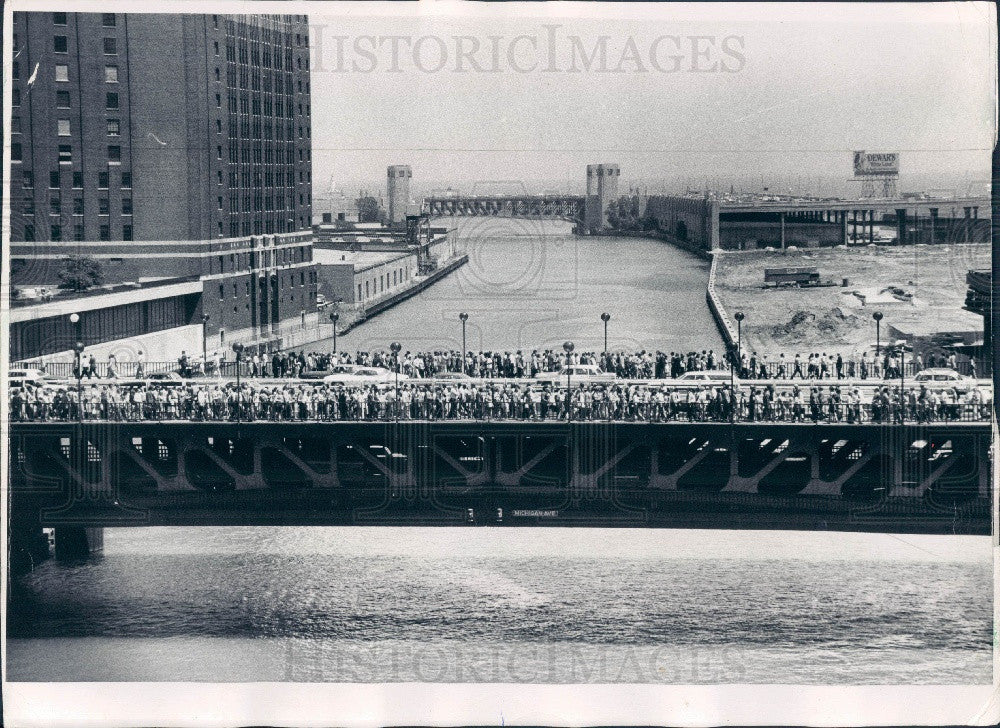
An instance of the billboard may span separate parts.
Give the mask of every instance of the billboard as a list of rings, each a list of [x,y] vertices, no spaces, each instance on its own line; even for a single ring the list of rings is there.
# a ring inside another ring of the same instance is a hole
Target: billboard
[[[854,176],[899,176],[899,152],[876,152],[854,151]]]

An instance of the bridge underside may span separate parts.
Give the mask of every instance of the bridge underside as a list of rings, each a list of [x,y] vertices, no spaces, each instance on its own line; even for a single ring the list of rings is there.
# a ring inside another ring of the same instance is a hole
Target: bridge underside
[[[577,196],[525,196],[521,197],[508,197],[428,198],[424,201],[423,212],[432,216],[484,216],[535,219],[559,219],[575,222],[583,222],[585,215],[585,198]]]
[[[989,425],[878,426],[874,425],[807,425],[487,423],[406,423],[253,424],[217,423],[29,424],[12,426],[11,477],[14,516],[26,526],[438,524],[573,525],[823,529],[987,534],[990,530]]]

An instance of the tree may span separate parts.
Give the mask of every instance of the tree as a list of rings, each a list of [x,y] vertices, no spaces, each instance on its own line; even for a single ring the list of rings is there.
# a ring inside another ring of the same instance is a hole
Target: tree
[[[358,216],[361,223],[380,222],[384,222],[384,212],[381,208],[377,199],[372,196],[361,196],[357,201]]]
[[[99,262],[89,256],[69,256],[63,260],[63,266],[58,272],[59,288],[81,291],[103,284],[103,271]]]

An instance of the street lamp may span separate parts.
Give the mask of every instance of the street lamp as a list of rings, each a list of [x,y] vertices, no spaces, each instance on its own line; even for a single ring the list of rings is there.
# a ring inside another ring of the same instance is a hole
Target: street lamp
[[[241,401],[242,393],[241,393],[240,370],[241,368],[242,354],[244,350],[244,344],[237,342],[232,345],[232,348],[236,355],[236,376],[237,384],[236,407],[237,423],[239,423],[241,415],[240,411],[242,402]]]
[[[876,323],[876,360],[880,355],[880,323],[883,318],[883,313],[877,311],[872,314],[872,316]]]
[[[399,379],[399,371],[400,367],[399,354],[402,345],[398,342],[393,342],[389,345],[395,360],[395,411],[397,422],[399,418],[400,404]]]
[[[574,349],[574,345],[570,340],[563,343],[563,348],[566,353],[566,362],[567,382],[566,399],[567,421],[572,421],[572,401],[571,397],[572,393],[571,386],[571,354]]]
[[[78,405],[78,419],[82,422],[83,418],[82,395],[82,356],[84,349],[84,344],[82,338],[82,331],[81,318],[79,314],[74,312],[69,317],[70,322],[74,325],[75,341],[74,348],[75,374],[77,381]]]
[[[465,373],[466,361],[466,323],[469,317],[468,313],[462,312],[458,315],[462,325],[462,372]]]
[[[330,313],[329,317],[333,325],[333,354],[337,354],[337,323],[339,319],[339,313],[335,312]]]
[[[202,314],[202,328],[203,350],[203,374],[207,375],[208,370],[207,367],[207,323],[210,317],[208,314]]]
[[[734,315],[738,325],[738,336],[737,359],[737,363],[742,367],[742,322],[746,316],[742,312],[738,311]]]
[[[607,354],[608,348],[608,338],[607,333],[608,327],[608,323],[611,318],[610,314],[605,312],[601,314],[601,319],[604,324],[604,353]]]

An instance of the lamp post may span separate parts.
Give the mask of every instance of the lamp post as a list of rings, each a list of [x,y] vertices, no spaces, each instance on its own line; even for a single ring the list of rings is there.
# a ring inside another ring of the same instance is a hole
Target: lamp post
[[[877,311],[872,314],[872,316],[876,323],[876,359],[878,359],[880,355],[880,323],[883,318],[883,313]]]
[[[393,354],[395,362],[394,372],[395,374],[395,411],[397,422],[399,418],[400,404],[399,379],[400,360],[399,362],[399,353],[401,349],[401,344],[398,342],[392,342],[390,345],[390,349]]]
[[[735,418],[737,406],[737,402],[735,392],[735,370],[737,366],[742,367],[742,322],[745,317],[744,312],[738,311],[734,314],[738,327],[738,336],[736,353],[730,369],[731,381],[730,391],[731,401],[731,423],[735,423]]]
[[[604,325],[604,352],[606,356],[608,349],[608,323],[612,316],[606,312],[601,314],[601,319]]]
[[[333,311],[329,316],[333,326],[333,354],[337,354],[337,323],[339,319],[339,313]]]
[[[570,340],[563,343],[563,348],[566,353],[567,390],[566,391],[566,401],[567,421],[572,421],[572,401],[571,378],[571,354],[574,349],[574,344]]]
[[[458,315],[462,325],[462,372],[465,373],[466,359],[466,323],[469,317],[469,316],[466,312],[462,312]]]
[[[207,367],[207,323],[210,317],[208,314],[203,314],[202,318],[203,359],[203,375],[207,375],[208,372]]]
[[[900,345],[900,393],[901,415],[901,422],[905,424],[907,401],[905,387],[906,343],[905,339]]]
[[[241,391],[240,368],[241,370],[242,353],[244,349],[244,344],[237,342],[232,345],[232,348],[236,355],[236,376],[237,384],[236,407],[236,420],[239,424],[241,415],[240,409],[242,404],[241,399],[242,395]]]
[[[78,407],[78,419],[82,422],[83,418],[82,395],[82,356],[84,349],[84,344],[82,338],[82,331],[81,318],[79,314],[74,312],[69,317],[70,321],[74,326],[75,343],[74,346],[74,368],[77,381]]]

